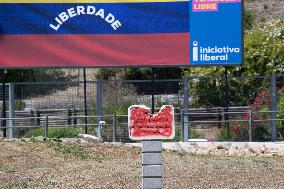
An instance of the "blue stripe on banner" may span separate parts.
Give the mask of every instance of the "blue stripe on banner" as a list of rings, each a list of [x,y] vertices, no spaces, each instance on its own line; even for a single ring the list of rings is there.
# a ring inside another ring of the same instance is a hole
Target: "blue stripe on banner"
[[[33,3],[23,4],[19,3],[15,4],[0,4],[0,28],[4,34],[132,34],[155,33],[174,33],[189,32],[189,2],[160,2],[158,3],[101,3],[97,4],[83,3],[68,4]]]

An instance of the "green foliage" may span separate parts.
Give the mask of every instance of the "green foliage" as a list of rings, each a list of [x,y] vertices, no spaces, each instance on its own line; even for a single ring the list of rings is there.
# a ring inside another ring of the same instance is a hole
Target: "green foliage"
[[[224,92],[223,94],[224,89],[224,85],[221,79],[216,79],[200,78],[198,82],[194,81],[192,81],[191,80],[189,89],[190,91],[190,95],[192,96],[192,100],[191,107],[209,107],[222,106],[222,104],[215,104],[220,102],[224,102]]]
[[[57,69],[48,70],[46,69],[28,69],[22,70],[16,69],[10,70],[8,69],[6,75],[5,73],[6,82],[44,82],[65,81],[70,81],[75,76],[66,76],[64,71]],[[15,94],[15,99],[21,99],[25,97],[36,96],[42,95],[49,94],[56,90],[60,89],[61,90],[65,89],[68,85],[56,85],[52,84],[54,85],[45,85],[45,88],[40,85],[17,85],[15,89],[17,91]],[[22,96],[24,93],[24,97]]]
[[[175,67],[168,68],[164,67],[166,68],[154,68],[153,70],[155,78],[156,79],[180,79],[181,77],[181,72],[182,72],[181,68]],[[125,70],[125,75],[126,79],[144,80],[148,80],[152,79],[152,70],[148,68],[128,68],[126,69]]]
[[[80,130],[76,128],[50,128],[48,131],[49,138],[70,138],[77,137],[80,132]],[[36,129],[31,129],[26,133],[24,137],[27,138],[29,138],[39,136],[44,136],[44,129],[38,128]]]
[[[255,27],[245,33],[244,63],[242,67],[228,67],[228,73],[231,76],[248,76],[265,75],[280,74],[284,72],[284,20],[275,20],[268,24],[262,28]],[[192,99],[192,104],[194,104],[198,107],[203,106],[203,107],[218,106],[223,105],[216,102],[222,102],[224,98],[224,80],[211,78],[207,79],[197,79],[191,80],[190,87]],[[260,91],[269,89],[269,83],[271,82],[264,79],[249,79],[245,80],[239,79],[229,79],[230,94],[230,105],[237,106],[250,104]],[[204,67],[202,68],[193,68],[183,70],[183,76],[225,76],[225,69],[220,67]]]
[[[128,107],[134,104],[137,100],[136,88],[132,85],[131,84],[113,83],[109,83],[106,85],[104,85],[104,113],[108,115],[116,114],[119,115],[127,115]]]
[[[278,107],[277,119],[284,119],[284,86],[283,84],[279,91],[277,96],[278,98],[277,109]],[[277,125],[278,129],[278,133],[279,137],[280,140],[284,140],[284,121],[278,121]]]
[[[219,130],[217,137],[218,140],[221,141],[227,141],[228,139],[228,135],[229,137],[227,128],[223,127]]]
[[[182,129],[181,125],[177,124],[176,123],[175,131],[175,135],[174,139],[168,140],[162,140],[165,142],[178,142],[182,140],[181,136],[182,132],[181,129]],[[188,138],[202,138],[203,136],[203,134],[198,131],[198,130],[190,128],[189,134],[190,132],[190,137]]]
[[[107,80],[116,79],[139,80],[148,80],[152,79],[152,69],[150,68],[127,68],[123,69],[113,68],[102,68],[94,75],[99,79]],[[176,68],[173,67],[169,68],[153,68],[155,79],[177,79],[181,78],[181,75],[182,69],[177,67]]]
[[[190,138],[201,138],[205,136],[202,134],[202,133],[195,129],[190,128],[189,134],[190,132]]]
[[[79,145],[73,144],[67,144],[59,142],[53,141],[47,141],[46,143],[55,150],[60,153],[68,157],[68,156],[72,156],[80,160],[88,160],[92,158],[89,154],[78,146]]]
[[[118,79],[117,77],[119,77],[123,73],[122,69],[112,68],[101,68],[98,70],[99,71],[95,73],[95,77],[99,79],[105,80]]]
[[[173,139],[169,140],[161,140],[164,142],[177,142],[181,141],[181,126],[180,125],[176,125],[175,130],[175,137]]]
[[[112,82],[104,84],[103,92],[104,96],[104,100],[103,109],[104,115],[113,115],[113,114],[120,115],[127,115],[128,113],[128,109],[131,105],[135,104],[139,104],[138,100],[138,96],[136,93],[136,88],[132,85],[128,83],[115,82]],[[103,131],[102,135],[104,141],[112,141],[112,127],[110,126],[103,126]],[[123,123],[127,122],[127,117],[123,117],[117,116],[117,123]],[[104,117],[104,121],[107,123],[113,123],[113,121],[112,116],[107,116],[109,117]],[[91,134],[95,134],[95,128],[89,130],[90,135]],[[96,104],[94,103],[96,102],[92,103],[90,104]],[[127,131],[127,126],[126,129]]]
[[[250,30],[251,28],[252,30],[253,24],[254,19],[253,14],[251,11],[245,10],[244,11],[243,15],[244,19],[244,26],[245,30]]]
[[[248,120],[244,122],[234,123],[233,122],[230,128],[232,134],[231,139],[234,141],[249,141],[249,121],[251,117],[253,121],[252,124],[252,137],[253,141],[270,141],[272,136],[271,131],[271,121],[269,121],[271,112],[270,113],[271,107],[271,97],[267,91],[262,91],[255,97],[254,102],[250,105],[251,115],[249,111],[248,111],[243,115],[237,118],[239,120]],[[277,104],[278,110],[277,115],[277,119],[284,119],[284,85],[282,85],[278,91],[277,98],[278,96]],[[277,121],[278,137],[279,140],[283,140],[284,131],[283,126],[283,121]],[[218,135],[218,140],[226,140],[228,136],[227,133],[227,129],[222,128]]]
[[[72,78],[73,77],[67,76],[66,77],[64,71],[58,69],[54,69],[50,70],[44,69],[27,69],[23,70],[17,69],[11,69],[13,70],[8,69],[6,74],[5,75],[7,82],[32,82],[39,81],[43,82],[48,81],[46,82],[54,81],[58,81],[58,80],[62,81],[66,81]]]
[[[107,68],[103,68],[101,69],[95,74],[97,78],[107,80],[115,80],[119,79],[132,80],[151,80],[154,75],[154,80],[175,79],[181,79],[181,77],[182,69],[178,67],[173,67],[169,68],[131,68],[119,69],[115,68],[113,69]],[[166,94],[177,93],[180,88],[179,87],[178,82],[170,82],[166,83],[156,82],[155,94],[159,94],[166,93]],[[136,89],[137,94],[151,94],[152,90],[152,85],[149,83],[133,83]],[[153,70],[153,75],[152,73]]]
[[[236,73],[240,73],[243,75],[270,75],[274,74],[283,73],[284,69],[283,63],[284,61],[284,20],[277,20],[273,21],[263,28],[254,28],[253,30],[245,32],[245,64],[243,68]]]
[[[14,106],[15,110],[23,110],[25,105],[23,102],[24,101],[19,100],[15,100],[14,104],[15,102]]]

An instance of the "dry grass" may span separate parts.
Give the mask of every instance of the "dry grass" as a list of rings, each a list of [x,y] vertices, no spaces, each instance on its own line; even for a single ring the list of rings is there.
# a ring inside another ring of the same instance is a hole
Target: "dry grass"
[[[0,188],[97,188],[111,188],[136,189],[140,188],[141,156],[141,152],[139,148],[117,145],[94,143],[90,143],[71,145],[64,145],[55,143],[23,142],[1,142],[0,147],[1,151],[0,156]],[[197,156],[179,152],[163,152],[164,176],[163,180],[164,188],[174,189],[201,188],[283,188],[284,184],[284,159],[276,158],[243,158],[227,157]],[[79,158],[84,156],[80,156],[87,154],[89,158]]]

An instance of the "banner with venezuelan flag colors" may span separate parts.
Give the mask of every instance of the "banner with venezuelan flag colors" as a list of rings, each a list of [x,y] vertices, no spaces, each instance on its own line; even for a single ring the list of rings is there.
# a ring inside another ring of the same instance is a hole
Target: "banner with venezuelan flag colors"
[[[1,0],[0,15],[1,13],[0,25],[1,29],[0,50],[0,66],[5,67],[25,67],[74,66],[125,66],[158,65],[188,64],[189,60],[188,54],[189,50],[188,2],[172,0],[113,0],[109,1],[95,0],[41,0],[37,1],[29,0]]]
[[[127,66],[187,66],[191,64],[205,64],[191,57],[192,52],[196,51],[197,43],[201,43],[208,32],[214,34],[214,28],[201,27],[209,31],[200,31],[198,27],[206,24],[209,19],[207,14],[218,14],[220,18],[226,18],[228,23],[233,23],[228,12],[222,13],[223,4],[241,5],[240,0],[220,4],[218,9],[213,5],[208,6],[203,3],[211,0],[197,0],[193,1],[181,0],[72,0],[0,0],[0,67],[4,68],[47,67],[76,67]],[[191,30],[196,37],[191,41]],[[217,9],[213,12],[209,7]],[[217,37],[223,36],[222,31]],[[222,63],[230,62],[229,57],[228,60]],[[192,23],[195,25],[192,31]],[[205,59],[210,55],[204,55]],[[213,18],[218,20],[218,16]],[[235,7],[236,11],[240,10]]]

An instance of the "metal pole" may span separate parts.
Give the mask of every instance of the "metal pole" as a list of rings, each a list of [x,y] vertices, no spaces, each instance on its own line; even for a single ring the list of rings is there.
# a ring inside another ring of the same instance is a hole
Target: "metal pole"
[[[276,94],[277,96],[276,81],[276,77],[274,74],[271,78],[271,108],[272,113],[271,114],[272,119],[271,124],[272,128],[271,126],[271,130],[272,140],[273,142],[277,140],[277,129],[276,124],[277,126],[276,120],[277,114],[276,116],[277,106],[277,98]]]
[[[102,110],[103,112],[102,108],[103,104],[102,105],[103,98],[102,100],[103,96],[103,85],[102,80],[99,80],[97,83],[97,88],[96,105],[96,111],[98,118],[98,122],[102,121]],[[97,135],[97,138],[100,139],[102,138],[101,133],[101,127],[97,127],[96,131]]]
[[[231,137],[229,123],[226,121],[229,119],[228,115],[227,111],[228,113],[229,107],[229,90],[228,75],[228,71],[226,66],[225,68],[225,112],[224,117],[225,115],[225,122],[226,120],[225,124],[227,129],[227,140],[230,140]]]
[[[67,112],[67,125],[71,125],[71,119],[72,113],[70,109],[68,107]]]
[[[3,101],[2,106],[2,115],[1,117],[5,119],[2,120],[3,136],[5,138],[7,137],[6,128],[6,119],[5,121],[6,115],[6,103],[5,88],[6,81],[5,80],[5,70],[3,69],[2,68],[0,74],[2,77],[2,103]]]
[[[41,114],[39,110],[36,110],[36,125],[40,125],[41,124],[40,121],[40,114]]]
[[[86,79],[86,70],[84,67],[83,71],[84,83],[84,115],[87,116],[88,116],[87,103],[87,94]],[[88,122],[87,117],[84,118],[85,128],[85,134],[89,133],[88,132],[88,128],[87,126]]]
[[[184,126],[185,128],[184,119],[184,113],[182,109],[181,111],[181,119],[180,117],[181,121],[181,141],[185,141],[184,138]]]
[[[253,118],[253,113],[251,109],[249,112],[249,142],[252,142],[252,132]]]
[[[152,114],[156,113],[155,112],[155,73],[154,75],[155,68],[151,68],[151,81],[152,87],[151,92],[152,94],[151,93],[151,98],[152,104],[151,102],[152,107],[151,105],[152,110]]]
[[[190,127],[189,122],[189,114],[188,116],[189,110],[189,91],[188,86],[189,82],[187,78],[186,77],[183,81],[184,85],[184,92],[183,109],[183,120],[182,120],[184,128],[183,126],[183,140],[184,142],[188,141],[190,133],[189,130]]]
[[[13,121],[14,115],[14,101],[15,103],[14,98],[14,85],[13,83],[9,83],[9,130],[8,128],[9,132],[9,138],[14,138],[14,130],[16,130],[12,127],[14,127],[14,119]]]
[[[77,109],[73,108],[73,125],[77,125],[77,120],[76,116],[77,116],[76,110]]]
[[[48,116],[46,113],[45,118],[45,138],[48,138]]]
[[[116,116],[114,113],[113,118],[113,140],[111,141],[116,142],[116,124],[117,124],[116,120]]]

